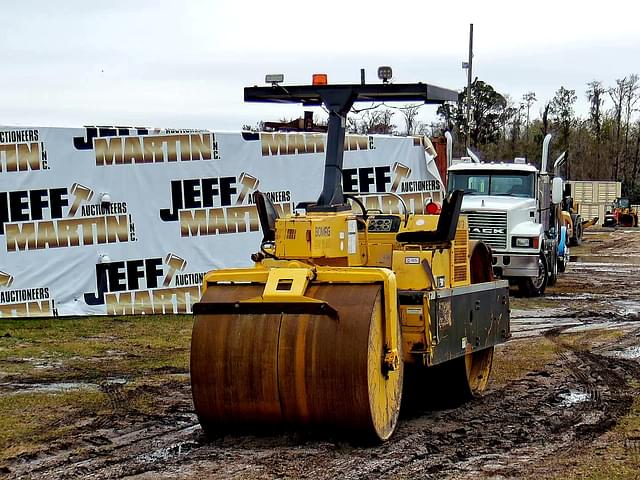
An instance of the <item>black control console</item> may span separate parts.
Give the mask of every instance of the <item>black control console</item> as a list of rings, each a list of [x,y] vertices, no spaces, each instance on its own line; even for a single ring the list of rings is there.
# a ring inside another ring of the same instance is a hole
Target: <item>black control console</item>
[[[368,232],[373,233],[384,233],[399,232],[401,220],[400,217],[393,215],[376,215],[368,217]]]

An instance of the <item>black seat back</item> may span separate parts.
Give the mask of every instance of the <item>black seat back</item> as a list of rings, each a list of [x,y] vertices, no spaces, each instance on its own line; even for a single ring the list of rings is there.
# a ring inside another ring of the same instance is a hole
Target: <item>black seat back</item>
[[[458,221],[460,215],[462,199],[464,194],[463,190],[455,190],[444,200],[436,231],[436,236],[439,241],[452,241],[455,237]]]
[[[444,200],[443,205],[435,230],[424,231],[426,230],[403,232],[399,233],[396,238],[399,242],[408,243],[440,243],[452,241],[455,237],[458,221],[460,215],[462,199],[464,194],[463,190],[455,190]]]
[[[263,235],[263,242],[270,242],[275,241],[275,227],[276,221],[279,217],[278,213],[271,199],[261,192],[256,190],[253,194]]]

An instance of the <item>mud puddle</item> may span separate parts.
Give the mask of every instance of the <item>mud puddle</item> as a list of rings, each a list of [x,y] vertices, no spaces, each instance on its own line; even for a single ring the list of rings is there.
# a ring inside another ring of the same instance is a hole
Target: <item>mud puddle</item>
[[[78,390],[97,390],[101,387],[97,384],[82,382],[55,382],[51,383],[32,383],[28,384],[22,383],[0,383],[0,395],[6,395],[28,393],[61,393]]]
[[[582,254],[580,255],[570,255],[570,263],[574,266],[578,263],[585,263],[606,264],[610,266],[621,265],[619,266],[640,265],[640,255],[629,254],[623,257],[609,256],[602,254],[598,255],[592,254]]]
[[[616,350],[609,353],[610,356],[618,358],[629,359],[640,359],[640,346],[632,346],[622,350]],[[640,343],[640,338],[638,340]]]
[[[128,381],[123,378],[108,378],[96,383],[79,381],[71,382],[33,382],[29,383],[11,382],[0,383],[0,395],[4,395],[28,393],[62,393],[81,390],[107,390],[116,387],[125,385]]]
[[[568,392],[559,394],[561,401],[560,405],[564,407],[570,407],[574,405],[588,401],[590,399],[590,395],[586,392],[571,390]]]

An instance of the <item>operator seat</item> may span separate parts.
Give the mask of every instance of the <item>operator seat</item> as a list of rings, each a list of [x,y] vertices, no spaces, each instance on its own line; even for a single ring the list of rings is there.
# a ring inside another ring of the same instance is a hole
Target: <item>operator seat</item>
[[[265,195],[261,192],[256,190],[253,195],[257,210],[262,232],[263,232],[263,242],[275,242],[275,227],[276,221],[279,217],[279,215],[274,204],[269,197]]]
[[[462,201],[464,193],[462,190],[455,190],[444,200],[436,230],[427,230],[404,232],[397,234],[396,238],[398,242],[407,243],[442,243],[452,241],[455,237],[458,221],[460,214]]]

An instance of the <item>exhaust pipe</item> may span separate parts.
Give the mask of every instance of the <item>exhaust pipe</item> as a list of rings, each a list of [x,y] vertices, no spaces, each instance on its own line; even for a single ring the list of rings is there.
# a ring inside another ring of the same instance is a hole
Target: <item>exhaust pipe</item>
[[[453,158],[452,157],[453,141],[451,133],[448,131],[446,131],[445,134],[447,144],[446,145],[447,167],[451,167]]]
[[[542,153],[541,174],[546,174],[547,172],[547,167],[549,151],[549,146],[552,136],[551,134],[547,134],[544,139],[543,144]]]
[[[467,148],[466,151],[467,151],[467,155],[472,159],[473,163],[482,163],[479,157],[469,148]]]
[[[565,150],[556,160],[553,165],[554,173],[555,176],[558,176],[559,174],[560,167],[563,165],[566,160],[566,156],[567,152]]]

